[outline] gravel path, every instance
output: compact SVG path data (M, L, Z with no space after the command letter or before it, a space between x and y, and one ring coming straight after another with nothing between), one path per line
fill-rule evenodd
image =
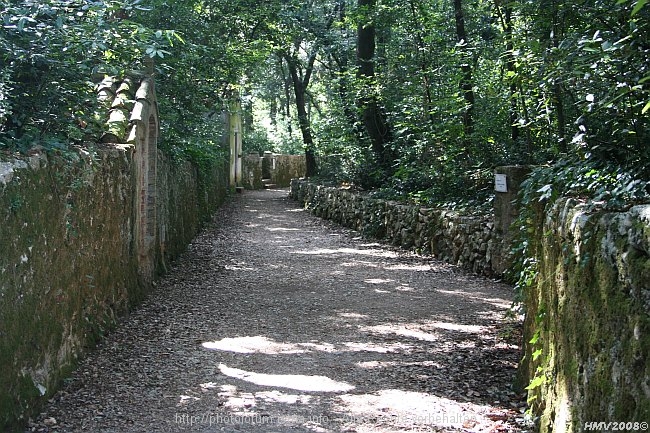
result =
M361 239L357 234L311 216L287 198L287 190L265 190L240 194L218 211L213 224L200 234L149 298L83 360L79 368L54 397L39 418L31 423L29 431L88 432L401 432L405 431L464 432L521 432L522 402L510 389L520 355L518 325L503 319L512 295L511 287L464 273L440 262Z

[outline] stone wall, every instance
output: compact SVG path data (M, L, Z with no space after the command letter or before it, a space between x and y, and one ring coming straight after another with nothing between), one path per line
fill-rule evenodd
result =
M205 172L188 162L171 161L158 151L159 168L157 181L158 185L158 195L157 213L159 220L156 225L158 239L156 251L156 269L165 271L170 262L186 249L187 245L194 239L200 226L211 218L219 204L223 202L227 195L229 187L227 167L225 163L221 165L214 165Z
M264 185L262 181L263 177L263 158L256 154L251 154L243 157L242 162L242 171L243 171L241 183L244 188L253 190L258 189L263 189Z
M494 229L496 233L496 237L502 241L495 246L496 250L492 255L492 268L496 274L500 275L507 271L513 264L513 258L510 253L512 249L514 239L519 230L516 226L514 229L510 226L517 218L519 214L520 208L518 201L518 195L522 184L533 168L529 166L504 166L495 168L494 222ZM497 175L502 177L498 182L496 179Z
M289 155L271 154L265 153L264 158L268 161L270 172L270 178L272 183L279 187L289 187L292 179L297 178L304 177L306 173L306 161L304 155Z
M150 276L141 270L142 260L137 240L140 229L145 230L151 238L151 259L153 275L163 272L168 263L182 251L227 192L227 167L217 168L201 177L198 170L190 164L171 163L158 152L155 158L155 182L146 188L156 196L142 204L139 198L141 187L136 168L137 157L131 147L121 149L107 148L91 153L84 151L53 156L37 151L30 157L22 159L5 159L0 165L0 373L0 431L17 430L27 417L54 392L59 382L75 365L77 358L112 327L118 317L143 298L149 290ZM139 212L147 216L139 222Z
M530 384L529 397L533 412L540 416L540 431L558 433L584 431L586 422L640 422L650 420L650 205L633 207L629 211L616 213L588 211L586 205L573 199L561 199L546 213L538 205L536 220L540 222L532 241L539 273L535 285L525 293L524 354L521 370L525 385ZM297 179L292 182L290 195L316 215L354 229L365 235L387 240L395 245L432 254L446 261L483 274L498 274L508 267L511 257L505 256L513 213L507 206L514 198L514 192L497 194L496 221L488 216L469 216L446 210L425 208L377 199L363 193L316 185ZM497 171L507 174L516 189L517 179L523 179L527 170L522 167Z
M299 178L304 176L306 172L305 155L289 155L275 154L271 152L264 152L264 156L261 157L256 154L248 155L242 158L242 173L241 186L247 189L262 189L266 183L275 185L275 187L283 188L290 186L291 180L295 178Z
M467 215L449 210L429 208L378 199L359 192L313 184L304 180L294 179L291 183L290 197L300 202L314 214L358 231L367 236L384 239L394 245L434 255L442 260L468 269L479 274L492 275L494 255L501 253L500 241L494 229L493 217L489 215Z
M560 199L545 215L540 211L536 245L539 273L536 284L525 295L527 314L525 324L525 358L522 364L530 380L536 379L537 385L529 393L535 413L541 416L540 431L557 433L585 431L585 422L641 422L650 420L650 205L632 207L628 212L589 211L584 203L571 199Z

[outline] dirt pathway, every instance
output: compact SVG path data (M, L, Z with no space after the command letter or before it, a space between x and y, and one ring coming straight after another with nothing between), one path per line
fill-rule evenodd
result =
M468 275L448 265L357 238L356 234L315 218L287 199L287 190L246 192L219 210L213 225L197 238L152 295L91 353L31 427L29 431L154 432L192 431L335 432L469 431L474 432L524 431L518 425L522 402L510 389L519 355L515 327L502 319L512 293L510 287Z

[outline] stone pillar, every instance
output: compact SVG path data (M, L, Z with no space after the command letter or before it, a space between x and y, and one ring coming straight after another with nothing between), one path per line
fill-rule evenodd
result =
M225 124L227 132L227 140L230 150L230 185L235 187L240 186L242 178L242 116L241 103L237 94L234 94L228 104L225 114Z
M497 238L502 241L498 243L492 256L492 269L498 276L510 267L511 263L509 256L509 252L512 247L512 241L516 232L517 228L511 228L512 222L517 218L519 211L519 207L517 199L521 184L532 170L532 166L504 166L495 168L495 185L494 218L495 231Z

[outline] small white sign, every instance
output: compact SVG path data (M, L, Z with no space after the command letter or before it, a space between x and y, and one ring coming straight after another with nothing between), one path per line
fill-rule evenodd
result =
M495 174L495 191L504 193L508 192L507 183L507 176L504 174Z

